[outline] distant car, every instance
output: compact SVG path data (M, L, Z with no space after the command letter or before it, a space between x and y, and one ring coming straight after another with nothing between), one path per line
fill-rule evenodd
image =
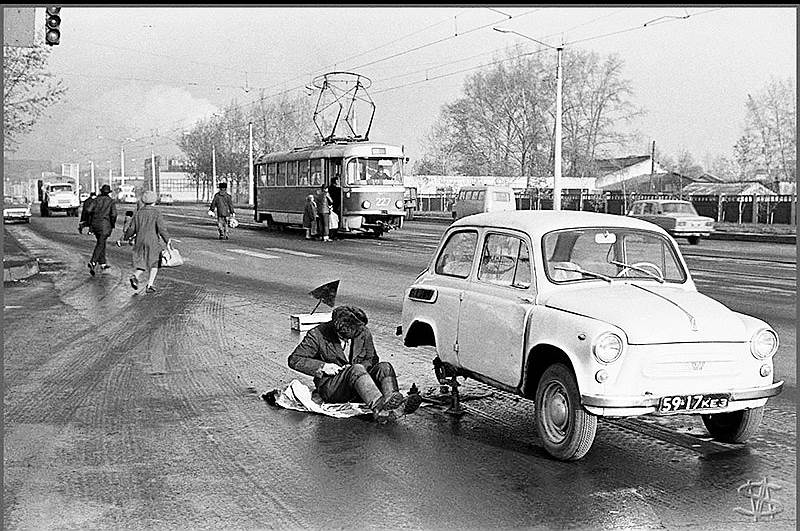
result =
M172 205L174 202L172 194L164 192L159 195L158 202L160 204L168 205Z
M627 216L571 211L516 211L475 214L456 221L446 230L427 267L404 292L401 325L396 329L406 347L433 346L437 352L432 367L442 385L461 375L534 401L535 426L547 452L559 460L577 460L589 451L596 435L597 418L648 415L699 415L712 438L729 443L742 443L757 432L768 398L779 394L784 383L773 379L773 355L778 351L778 336L772 327L759 319L735 312L698 291L676 243L661 227Z
M54 212L60 211L65 212L67 216L77 216L80 203L79 195L71 183L54 183L45 185L43 195L43 199L40 205L40 213L42 217L48 217Z
M690 201L675 200L641 200L633 203L627 215L653 223L661 227L674 237L687 238L691 245L697 245L701 237L707 238L714 229L714 219L709 217L699 215Z
M81 192L80 195L80 203L83 204L90 194L87 192Z
M26 223L30 223L31 211L31 205L27 198L20 196L4 196L4 202L3 209L4 221L21 221Z
M137 203L137 198L135 192L125 192L120 194L119 199L122 203L129 204L133 204Z

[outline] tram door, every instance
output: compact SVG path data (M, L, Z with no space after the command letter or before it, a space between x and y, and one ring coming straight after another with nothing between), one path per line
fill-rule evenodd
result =
M333 204L333 209L337 215L340 229L343 223L341 208L343 197L343 191L342 187L344 183L343 166L341 157L326 160L326 181L329 186L329 191ZM338 187L331 187L333 179L338 176L339 178Z

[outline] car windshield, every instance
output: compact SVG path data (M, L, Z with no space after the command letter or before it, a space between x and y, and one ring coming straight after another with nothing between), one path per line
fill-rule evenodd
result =
M71 185L54 185L49 188L53 192L70 192L73 190L72 189Z
M666 214L673 213L687 214L698 215L695 209L691 203L683 202L670 202L668 203L663 203L661 206L661 211Z
M556 283L583 281L611 281L616 278L627 278L646 279L661 282L684 283L687 277L676 250L667 238L654 232L616 227L600 228L584 228L554 231L545 235L542 240L545 271L549 279Z

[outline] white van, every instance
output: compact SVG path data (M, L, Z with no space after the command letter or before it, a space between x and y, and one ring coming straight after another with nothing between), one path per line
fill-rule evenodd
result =
M514 192L512 188L508 186L489 185L463 186L459 191L454 204L452 212L453 219L459 219L465 216L478 213L500 211L511 211L516 210L516 202Z

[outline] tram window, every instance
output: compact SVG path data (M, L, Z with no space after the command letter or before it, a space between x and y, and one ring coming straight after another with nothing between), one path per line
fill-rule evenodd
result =
M299 160L298 183L299 186L309 186L309 160Z
M276 182L276 171L277 163L270 163L267 167L267 186L275 186Z
M266 186L266 165L262 164L257 166L257 168L258 186L262 186L260 187Z
M322 170L322 159L312 159L311 162L311 185L317 186L321 185L323 181Z
M286 186L286 162L279 162L278 165L276 179L276 186Z
M291 161L287 163L287 186L297 186L297 161Z

